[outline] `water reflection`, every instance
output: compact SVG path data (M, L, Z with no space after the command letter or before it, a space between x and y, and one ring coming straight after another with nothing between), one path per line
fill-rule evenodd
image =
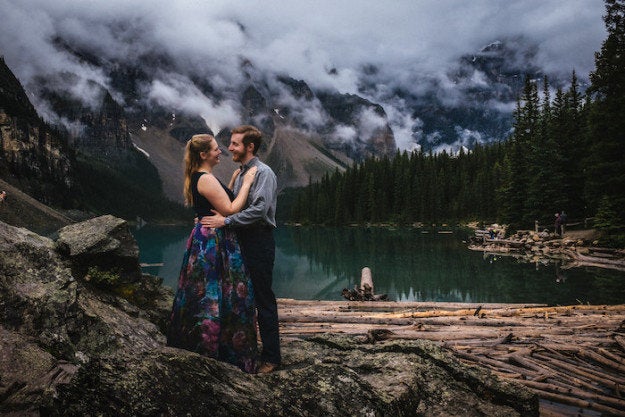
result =
M615 304L625 302L625 274L617 271L588 268L567 269L559 262L524 263L513 257L470 251L463 242L467 237L467 231L457 230L442 235L435 230L368 228L279 227L276 234L276 263L274 271L274 288L278 297L304 299L341 300L341 290L359 284L361 269L367 265L372 271L376 293L386 293L391 300L479 302L492 302L564 304L590 303L597 304ZM145 228L135 233L141 249L141 261L151 263L163 262L163 267L146 268L146 272L162 276L167 285L175 286L189 228L156 228Z

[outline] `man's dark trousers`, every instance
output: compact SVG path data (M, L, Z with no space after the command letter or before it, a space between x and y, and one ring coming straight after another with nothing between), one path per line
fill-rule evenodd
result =
M258 324L263 347L260 360L266 362L281 364L278 315L276 298L272 288L272 280L275 255L275 243L272 226L249 226L236 229L245 265L249 272L252 281L258 317Z

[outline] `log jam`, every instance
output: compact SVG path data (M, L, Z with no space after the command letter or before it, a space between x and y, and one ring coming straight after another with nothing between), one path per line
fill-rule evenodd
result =
M625 416L625 305L592 305L548 306L536 304L479 304L423 302L363 302L278 299L281 338L304 338L321 333L345 333L372 343L390 339L428 339L448 349L464 363L487 368L500 377L512 379L535 391L541 399L541 416L606 415Z

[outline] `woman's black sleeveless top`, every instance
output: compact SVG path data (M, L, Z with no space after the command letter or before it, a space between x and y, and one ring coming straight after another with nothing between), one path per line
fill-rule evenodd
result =
M206 174L203 172L193 172L191 179L191 183L193 202L193 207L199 220L204 216L209 216L213 215L212 211L214 208L212 204L202 195L198 191L197 185L201 175ZM219 182L220 184L226 192L231 202L234 198L234 195L231 190L226 187L220 180Z

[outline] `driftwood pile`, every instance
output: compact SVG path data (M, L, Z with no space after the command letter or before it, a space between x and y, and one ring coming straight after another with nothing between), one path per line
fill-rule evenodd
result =
M598 247L588 240L565 236L561 238L553 233L545 232L537 232L525 230L521 230L506 239L500 238L492 239L476 231L476 237L469 238L469 249L482 251L490 253L508 254L525 260L529 262L534 262L540 259L549 258L562 260L567 263L562 268L568 268L586 266L605 268L625 271L625 249L619 249Z
M625 416L625 305L609 306L582 305L550 307L539 305L493 304L472 305L459 303L300 301L280 299L279 304L282 337L306 337L321 333L345 333L361 339L363 343L378 343L388 339L425 339L434 341L449 349L462 361L490 369L500 377L514 379L536 392L541 399L541 415L558 416L584 414Z

